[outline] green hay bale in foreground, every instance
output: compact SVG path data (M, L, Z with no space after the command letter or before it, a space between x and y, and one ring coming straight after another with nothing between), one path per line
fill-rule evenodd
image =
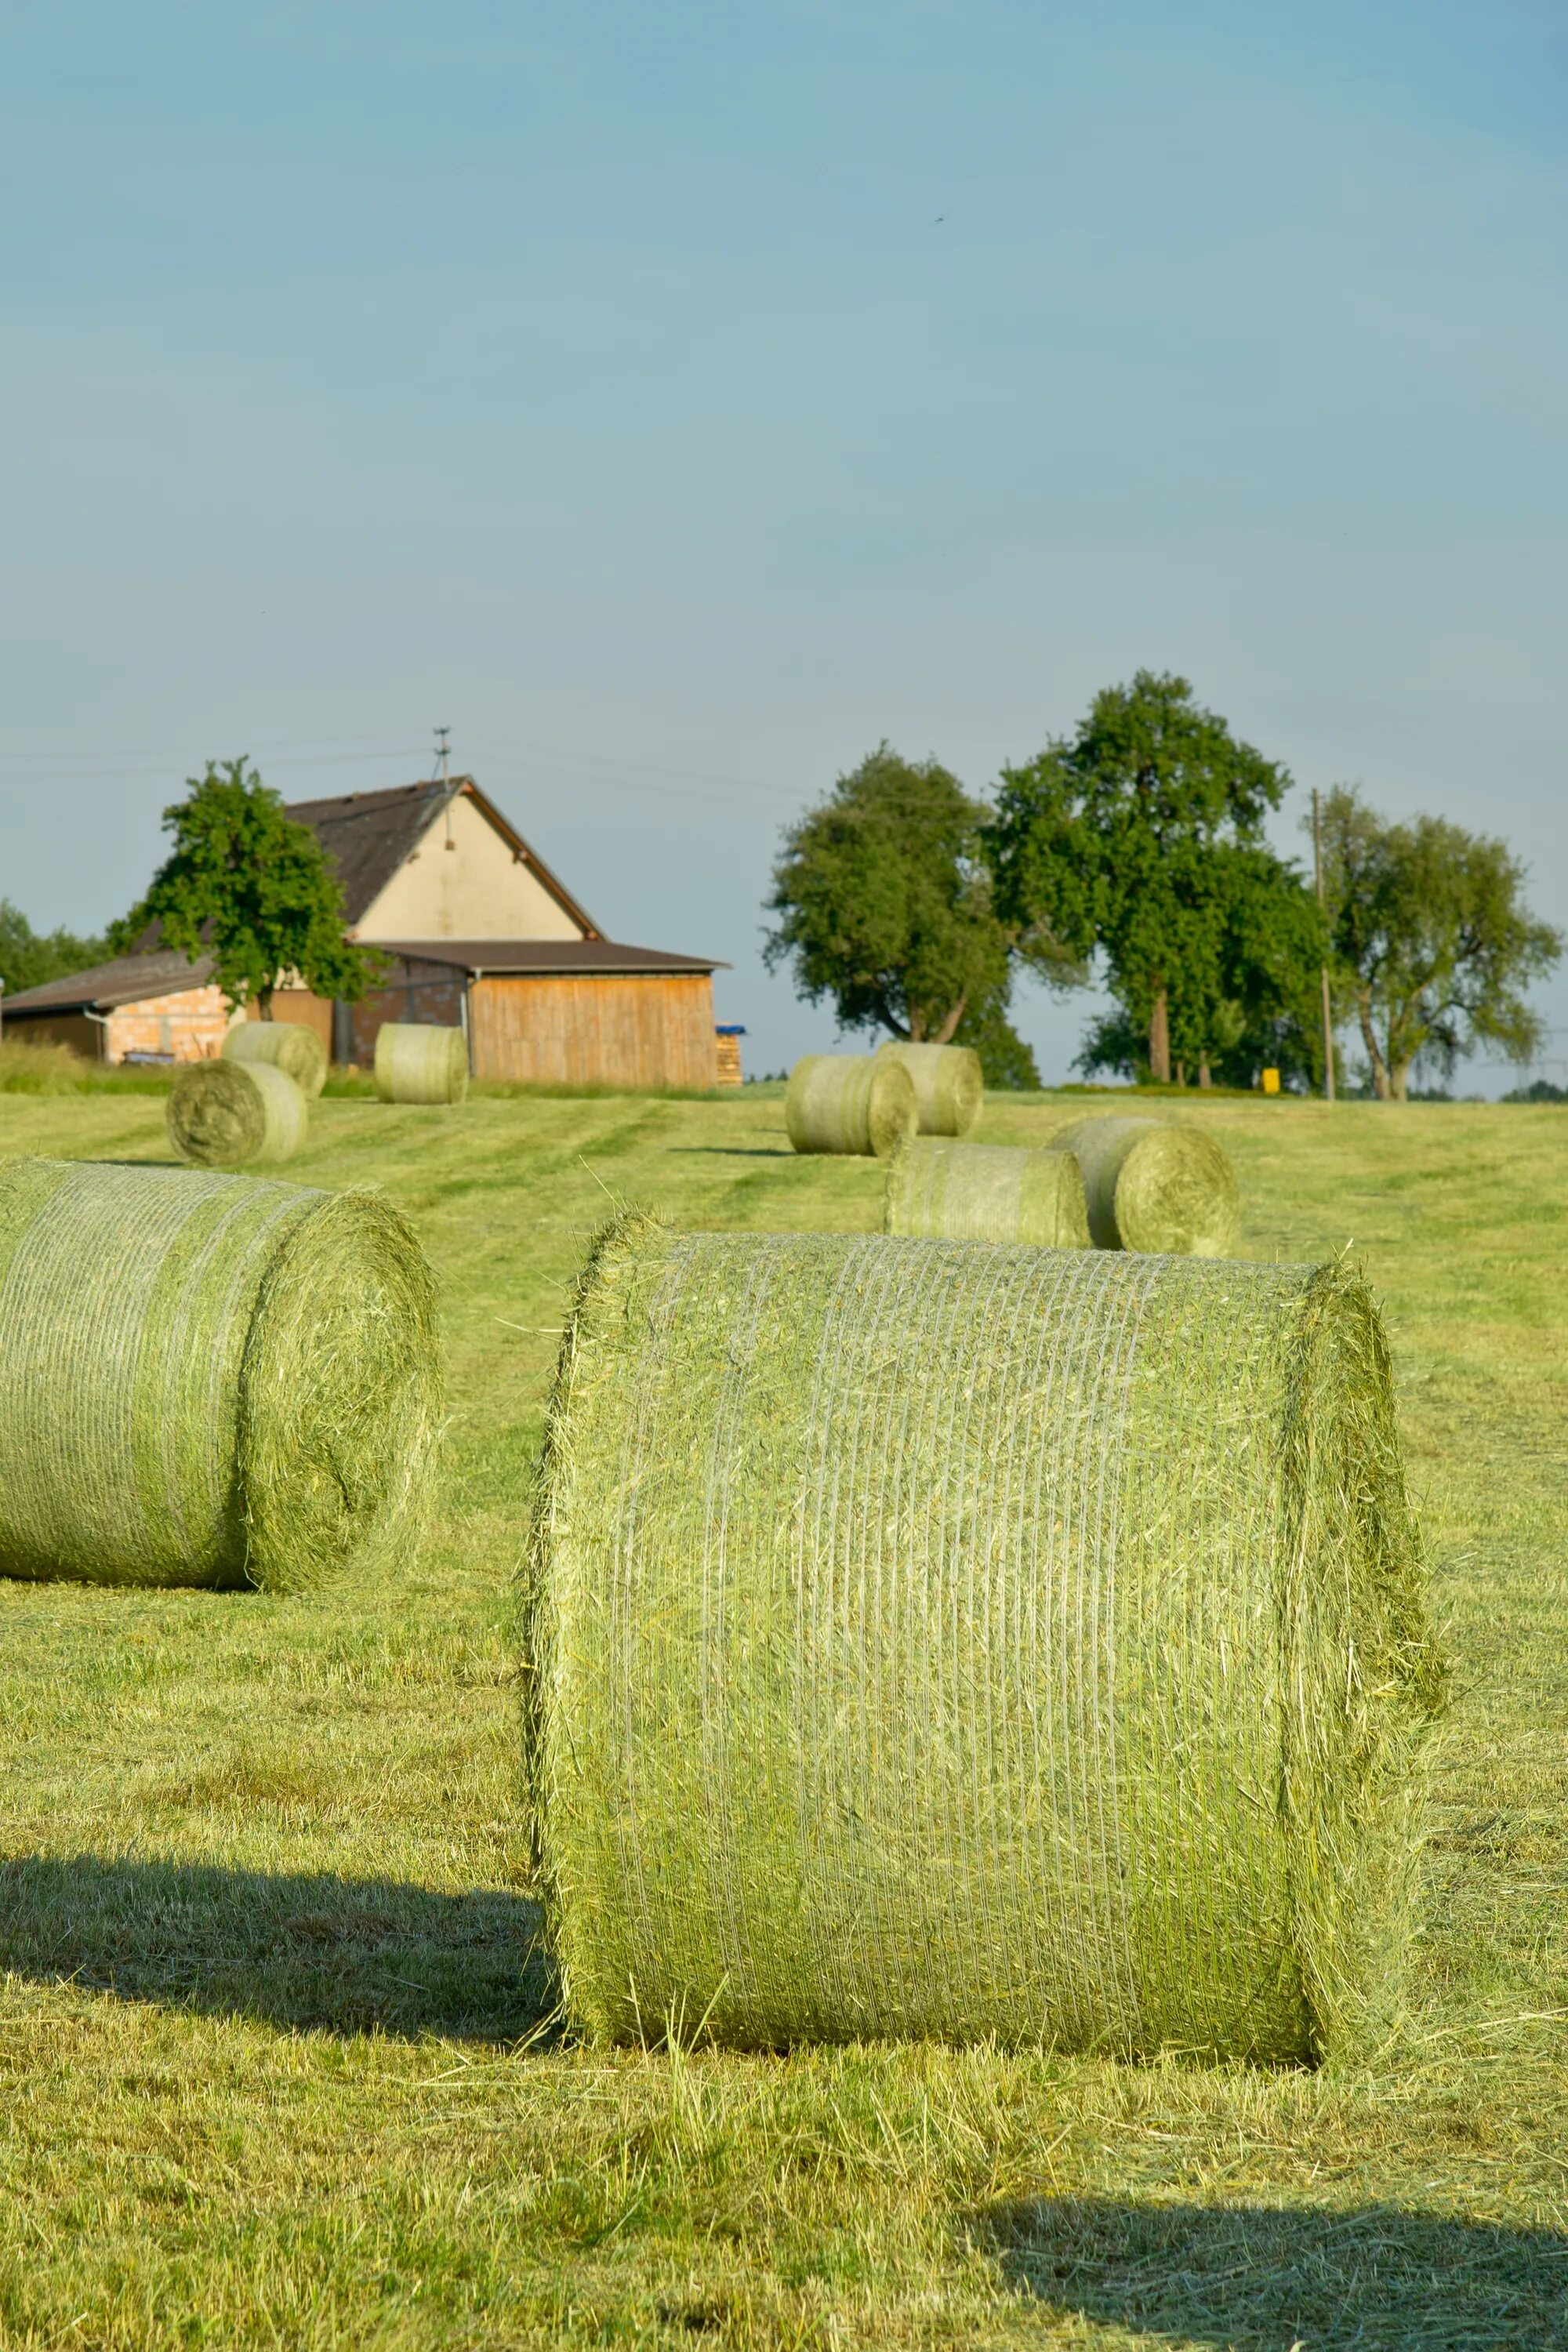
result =
M909 1071L915 1087L920 1136L968 1137L979 1120L984 1104L984 1072L978 1054L970 1048L888 1041L879 1048L879 1057L895 1060Z
M1233 1248L1239 1214L1239 1195L1233 1164L1223 1147L1201 1129L1136 1118L1094 1117L1077 1122L1049 1138L1051 1149L1073 1153L1082 1170L1090 1236L1097 1248L1221 1258Z
M376 1037L374 1076L377 1094L383 1101L408 1104L460 1104L466 1097L469 1077L467 1037L460 1028L428 1024L383 1024Z
M330 1194L281 1182L150 1167L24 1160L0 1167L0 1573L125 1585L307 1589L412 1541L439 1412L440 1379L433 1277L410 1228L388 1204L371 1193Z
M879 1055L814 1055L802 1056L792 1068L785 1100L785 1121L788 1137L796 1152L884 1157L914 1138L919 1122L915 1087L906 1069Z
M888 1162L883 1228L889 1234L1078 1248L1089 1247L1083 1182L1078 1163L1070 1153L918 1139Z
M291 1158L305 1141L309 1124L308 1106L300 1089L286 1071L265 1061L235 1061L219 1058L190 1064L177 1073L168 1098L166 1119L171 1144L181 1157L205 1167L232 1167L252 1163L278 1163Z
M541 1858L571 2018L612 2040L698 2028L737 2046L893 2034L1304 2062L1362 2042L1393 2000L1410 1887L1419 1738L1440 1687L1405 1497L1383 1333L1363 1283L1344 1272L838 1235L682 1234L636 1214L608 1227L582 1277L551 1407L531 1558L527 1743Z
M268 1020L236 1022L226 1034L222 1050L223 1059L251 1064L265 1063L281 1069L292 1078L307 1099L320 1097L329 1070L326 1047L315 1031L301 1023Z

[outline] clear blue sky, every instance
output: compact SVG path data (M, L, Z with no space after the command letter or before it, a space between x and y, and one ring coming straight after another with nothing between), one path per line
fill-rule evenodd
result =
M0 329L3 892L42 925L97 926L137 895L159 854L158 812L205 757L247 751L289 796L400 782L425 772L432 724L615 935L729 958L719 1015L746 1022L753 1068L831 1041L831 1023L760 970L760 904L780 826L879 739L943 759L978 789L1140 665L1174 668L1306 787L1357 780L1389 811L1425 807L1506 836L1531 863L1538 911L1568 926L1568 772L1563 731L1568 16L1530 0L1052 5L1049 0L531 5L16 3L0 24ZM1023 1018L1048 1076L1064 1073L1087 1008L1031 1001ZM1542 993L1568 1066L1568 979Z

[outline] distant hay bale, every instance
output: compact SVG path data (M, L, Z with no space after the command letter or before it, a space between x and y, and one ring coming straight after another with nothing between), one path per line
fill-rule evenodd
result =
M1083 1181L1077 1160L1068 1152L993 1146L920 1138L889 1160L885 1196L884 1230L893 1235L1081 1248L1089 1247Z
M327 1050L315 1030L300 1023L267 1020L237 1022L228 1031L222 1050L223 1059L250 1063L265 1062L287 1072L308 1099L321 1096L328 1070Z
M1082 1169L1090 1235L1097 1248L1222 1257L1234 1246L1239 1213L1239 1196L1233 1163L1223 1147L1202 1129L1142 1118L1110 1116L1084 1118L1048 1138L1051 1149L1072 1152Z
M234 1167L253 1163L278 1163L291 1158L306 1140L310 1118L306 1099L291 1076L270 1062L218 1058L188 1064L178 1071L168 1098L166 1118L171 1143L181 1157L205 1167Z
M944 1045L895 1042L886 1041L879 1050L879 1056L897 1060L909 1071L915 1087L920 1136L967 1137L980 1119L984 1103L984 1074L979 1055L972 1049Z
M914 1083L905 1068L879 1055L811 1055L798 1060L792 1070L785 1097L785 1123L790 1141L797 1152L883 1157L914 1137L918 1128L918 1107Z
M433 1277L410 1228L384 1201L363 1192L336 1195L279 1181L146 1166L18 1160L0 1168L0 1572L123 1585L310 1589L412 1540L439 1411L440 1380Z
M461 1028L431 1024L386 1023L377 1032L374 1073L376 1091L381 1100L406 1104L459 1104L466 1098L469 1077L467 1037Z
M1345 1271L834 1235L681 1234L634 1213L605 1230L581 1279L550 1409L529 1566L527 1744L539 1855L570 2017L602 2039L697 2030L740 2047L889 2035L1298 2062L1360 2045L1393 2000L1410 1889L1420 1736L1441 1692L1401 1475L1384 1335L1363 1284Z

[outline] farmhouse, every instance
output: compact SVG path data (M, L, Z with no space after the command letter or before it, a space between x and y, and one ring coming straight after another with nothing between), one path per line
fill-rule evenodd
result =
M478 1078L703 1087L740 1079L734 1032L715 1033L710 981L718 961L608 941L588 914L468 776L290 805L288 814L314 831L335 865L343 887L348 937L383 950L387 964L382 987L362 1004L331 1003L297 986L278 989L273 1017L313 1025L337 1062L369 1063L384 1020L435 1022L464 1026ZM4 1003L5 1033L59 1039L111 1061L140 1053L195 1059L219 1051L228 1018L207 961L174 955L147 942L152 950L23 992Z

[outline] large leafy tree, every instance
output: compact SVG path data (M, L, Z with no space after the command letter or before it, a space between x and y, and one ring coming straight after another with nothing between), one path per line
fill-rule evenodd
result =
M1420 1058L1447 1076L1460 1057L1484 1041L1523 1063L1539 1048L1542 1026L1522 992L1554 965L1564 946L1561 933L1531 915L1524 900L1525 870L1500 840L1469 833L1440 818L1421 815L1405 823L1385 823L1352 788L1335 788L1321 809L1324 878L1335 979L1360 1031L1377 1098L1405 1100L1413 1065Z
M26 918L7 899L0 898L0 986L7 996L88 969L103 961L108 951L104 940L76 935L61 928L45 935L35 932Z
M767 907L779 919L768 935L763 954L770 966L792 962L798 992L813 1003L831 999L841 1028L887 1032L910 1041L949 1043L968 1020L992 1045L1026 1053L1005 1019L1010 972L1008 933L997 918L981 837L988 812L938 762L908 762L884 743L837 782L829 797L786 832Z
M1315 917L1299 874L1268 851L1262 827L1290 785L1287 771L1234 736L1225 719L1197 705L1186 679L1146 671L1099 695L1075 737L1052 743L1030 764L1004 770L990 844L1000 915L1016 928L1021 953L1057 971L1100 949L1119 1009L1118 1038L1138 1032L1151 1076L1169 1082L1175 1062L1205 1075L1234 1055L1280 995L1314 936Z
M202 779L189 779L187 797L163 811L163 826L175 844L143 899L113 929L110 940L118 952L129 951L154 924L163 942L192 956L210 955L216 982L232 1005L256 1004L262 1018L270 1018L273 992L287 973L322 997L358 1001L380 976L382 958L346 940L342 887L314 833L286 817L281 798L242 760L209 764Z

